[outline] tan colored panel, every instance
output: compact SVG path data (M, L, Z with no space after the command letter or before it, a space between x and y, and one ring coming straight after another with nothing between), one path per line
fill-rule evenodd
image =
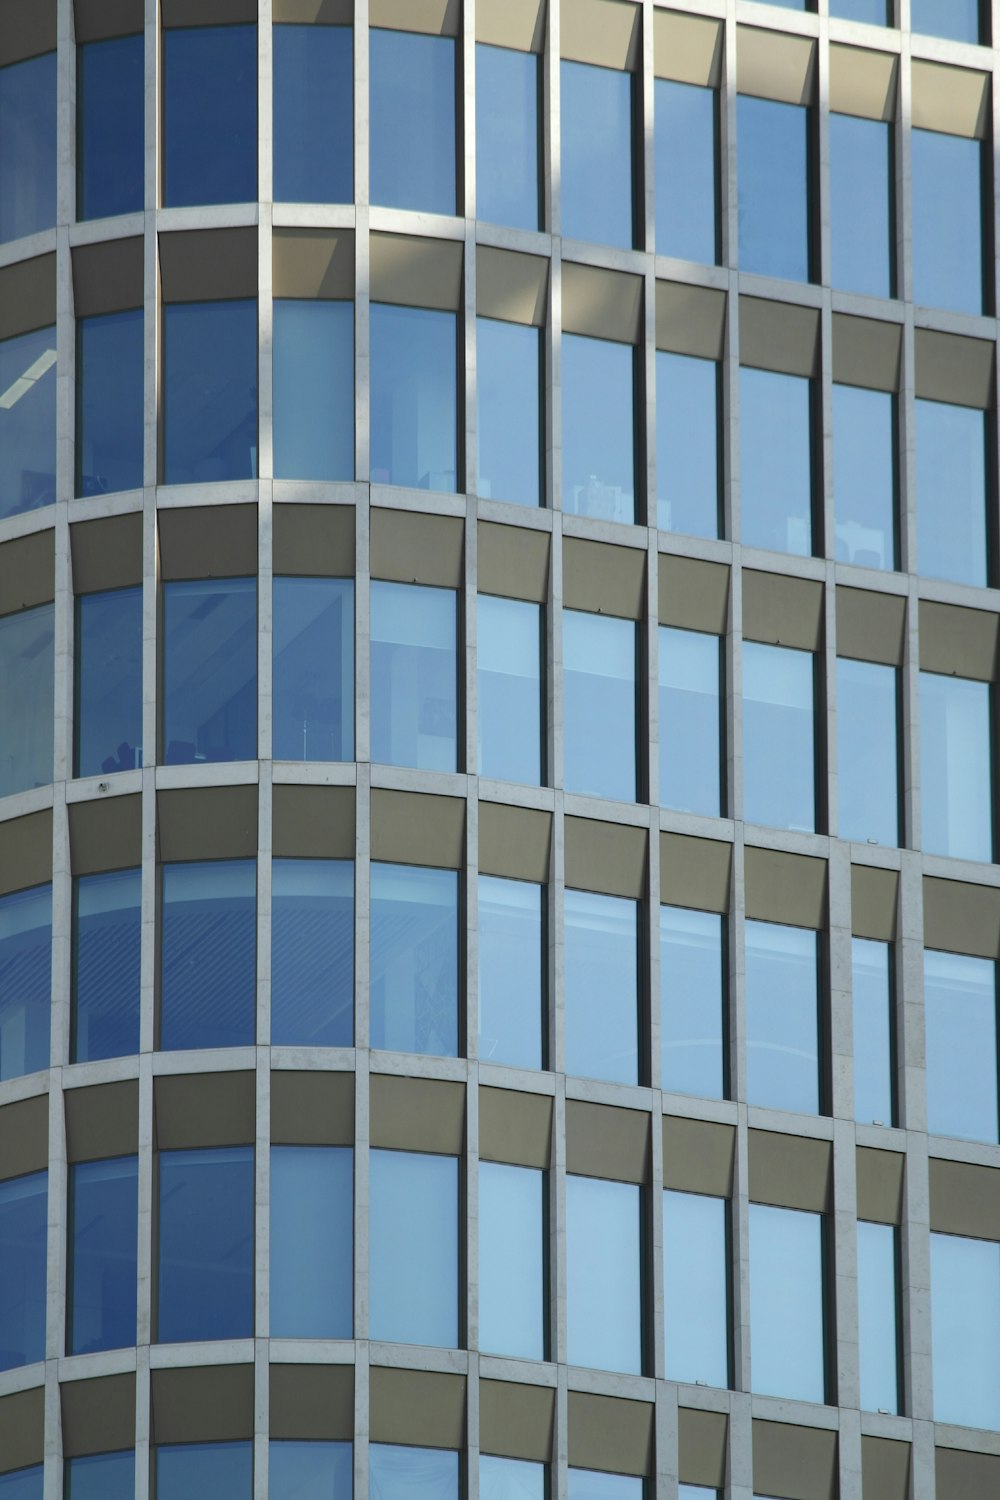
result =
M930 1224L931 1230L995 1241L1000 1241L1000 1171L993 1168L931 1157L929 1161Z
M480 592L544 603L548 595L550 533L543 531L480 521L478 525L478 587Z
M477 42L523 51L541 53L544 49L546 0L477 0L475 13Z
M407 1445L461 1449L465 1440L465 1411L466 1381L464 1376L373 1366L370 1371L370 1441Z
M653 13L654 39L654 70L656 76L695 85L719 87L722 69L724 29L721 21L656 8Z
M482 1159L546 1169L550 1166L553 1105L552 1096L481 1086L479 1090L479 1152Z
M915 334L915 384L917 397L986 410L993 405L995 384L995 356L993 343L983 340L960 337L927 329L916 329Z
M655 337L657 349L715 360L722 359L724 349L727 300L724 292L674 282L656 281ZM683 19L701 23L702 18L687 17ZM666 13L655 11L657 20Z
M274 23L342 25L349 26L354 24L354 0L272 0L272 15Z
M546 320L549 262L543 258L480 245L477 249L477 278L476 283L477 311L479 315L543 328Z
M60 1385L62 1417L62 1452L66 1458L119 1451L135 1447L135 1374L127 1372L101 1378L66 1381Z
M420 793L416 794L374 788L371 796L372 858L383 861L443 868L462 869L465 859L465 801L461 799Z
M642 900L647 885L647 830L633 826L567 816L565 823L565 878L567 886L582 890L599 892Z
M671 1189L729 1198L732 1194L735 1146L735 1129L729 1125L666 1115L663 1120L664 1185Z
M832 1142L766 1131L750 1130L748 1144L749 1168L749 1196L754 1202L820 1213L829 1212L832 1205Z
M857 1147L856 1154L857 1215L859 1219L888 1224L900 1224L902 1217L905 1158L902 1153Z
M134 1154L138 1149L138 1081L131 1079L89 1087L65 1089L64 1098L68 1161L81 1162Z
M455 37L459 34L461 14L460 0L370 0L370 26Z
M165 303L222 300L238 298L256 298L258 289L258 248L256 227L161 233L159 237L159 258L162 298ZM193 0L200 5L203 0Z
M658 575L659 619L662 624L721 635L727 631L730 573L728 566L669 554L660 554Z
M837 1489L837 1435L835 1431L813 1429L787 1424L754 1420L752 1424L753 1436L753 1489L761 1495L794 1496L801 1500L835 1500Z
M804 106L813 102L816 88L816 42L809 39L740 25L737 29L737 85L738 92Z
M275 575L349 578L355 574L355 511L353 506L282 504L273 507L273 570Z
M820 650L823 633L824 592L822 583L818 581L747 570L743 572L743 634L745 639L813 651Z
M155 1145L159 1150L252 1144L255 1138L255 1108L254 1073L247 1071L181 1075L162 1075L154 1078L154 1107Z
M152 1439L156 1444L204 1441L233 1441L252 1438L254 1415L254 1368L251 1363L190 1368L152 1370Z
M936 1500L985 1500L1000 1493L1000 1457L990 1454L943 1448L935 1448Z
M354 859L355 853L355 792L353 787L329 787L274 784L273 793L273 855L279 857Z
M56 0L5 0L3 8L3 24L0 28L0 67L55 50L57 43ZM0 1461L0 1469L7 1467Z
M662 832L660 839L661 901L665 904L723 913L729 911L732 861L732 844Z
M989 115L989 75L925 60L914 59L911 64L912 126L960 136L983 139L987 135Z
M355 1081L353 1072L274 1070L271 1074L271 1140L275 1144L352 1146L355 1138Z
M819 372L820 344L820 315L817 309L799 307L786 303L772 302L742 295L739 300L740 336L740 365L814 378Z
M269 1369L270 1398L268 1427L271 1439L303 1441L350 1441L354 1434L354 1365L329 1365L317 1364L299 1365L271 1363Z
M0 1398L0 1473L5 1473L42 1462L44 1455L44 1427L45 1387L43 1385Z
M550 878L552 817L548 812L511 807L482 801L479 805L479 868L482 873L546 884Z
M54 597L54 529L47 529L0 544L0 616L11 614L52 601Z
M992 682L997 676L998 615L992 613L922 600L919 604L920 670Z
M371 510L371 574L374 579L456 588L461 588L464 569L464 523L461 518L376 508Z
M52 864L52 809L45 809L39 812L0 823L0 895L48 882L51 878Z
M890 53L832 44L829 49L830 69L830 109L839 113L882 121L894 121L897 112L898 59Z
M552 1430L555 1401L554 1388L482 1379L479 1386L480 1408L480 1447L484 1453L542 1462L550 1462L552 1450Z
M157 792L157 814L159 858L164 863L202 859L235 858L253 858L257 849L257 785L167 790Z
M654 1406L650 1403L605 1396L570 1390L568 1394L568 1452L570 1465L584 1469L643 1476L652 1474L654 1464Z
M568 1099L566 1106L566 1162L569 1173L642 1184L647 1183L650 1167L650 1116L644 1112Z
M69 804L71 866L73 875L89 874L138 867L141 862L141 796L137 794Z
M71 525L70 532L74 591L77 595L136 585L142 582L142 512L135 512Z
M161 15L163 28L243 23L249 24L257 22L257 0L161 0Z
M463 264L463 244L458 241L372 233L370 243L371 300L411 306L457 311L462 306Z
M722 1413L683 1408L678 1409L678 1475L681 1483L707 1486L711 1488L721 1489L725 1481L728 1418Z
M909 1494L910 1447L908 1443L883 1439L862 1434L862 1494L880 1500L908 1500Z
M902 666L906 623L906 597L901 595L874 592L838 586L836 592L837 656L895 666Z
M567 608L586 610L636 620L641 619L645 612L646 554L644 550L590 541L574 537L565 537L563 547L564 579L564 603Z
M1000 889L968 883L925 877L923 881L924 913L924 944L926 948L996 959L1000 954Z
M0 1110L0 1180L5 1180L44 1170L48 1163L48 1101L46 1095L38 1095L27 1099L6 1104Z
M273 230L273 296L277 298L340 300L353 298L355 286L355 237L352 230L277 227Z
M75 314L77 318L142 308L144 295L143 241L140 236L75 247L72 251L72 261Z
M639 67L641 39L640 7L620 0L563 0L561 11L561 56L569 60L633 71Z
M562 267L562 322L564 331L626 343L638 344L642 328L642 278L626 273L564 261Z
M895 940L897 933L898 894L898 872L865 866L852 866L852 931L856 936L890 942Z
M258 570L257 509L254 503L159 510L158 516L161 577L165 580L253 576Z
M56 314L56 257L54 252L32 259L18 262L0 269L0 341L31 331L54 325Z
M749 918L777 922L820 930L826 925L827 893L827 866L825 860L754 847L747 847L745 857L746 914Z
M902 347L902 325L834 313L832 319L832 374L834 382L872 389L894 392L898 390Z
M371 1146L459 1156L464 1152L465 1132L465 1087L462 1083L373 1073L370 1082Z

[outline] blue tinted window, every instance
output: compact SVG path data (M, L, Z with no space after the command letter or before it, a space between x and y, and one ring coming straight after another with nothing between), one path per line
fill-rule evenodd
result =
M859 1222L857 1227L860 1383L862 1409L895 1413L898 1409L898 1333L896 1228L892 1224Z
M823 1280L823 1221L820 1215L753 1203L749 1204L750 1298L752 1389L756 1393L822 1403L825 1398L824 1292Z
M834 287L879 297L890 297L893 290L892 261L892 126L886 122L830 112L829 120L830 142L830 228L831 280Z
M568 1483L567 1494L568 1500L644 1500L645 1484L643 1478L572 1468L568 1470Z
M546 1467L543 1463L524 1460L490 1456L483 1454L479 1462L479 1493L482 1500L546 1500Z
M141 487L143 479L144 367L144 323L141 309L79 319L77 326L76 494L87 496Z
M911 132L913 283L916 303L972 313L984 312L982 173L982 144L977 140L914 128Z
M55 498L56 403L56 340L54 326L0 341L0 519L52 504Z
M744 815L748 821L811 832L816 826L814 739L814 665L811 653L753 642L743 642Z
M477 604L477 659L479 775L537 785L542 775L541 606L531 602L480 594Z
M926 951L924 957L924 1000L927 1107L927 1127L929 1132L968 1140L994 1143L998 1141L997 1021L996 965L994 960L953 953Z
M453 1157L373 1149L370 1158L370 1337L404 1343L454 1347L458 1344L458 1160Z
M714 361L657 350L656 359L657 525L663 529L698 536L715 537L719 535L719 389L718 364Z
M721 812L722 778L721 651L718 636L663 626L659 628L659 723L660 805L716 817Z
M530 326L479 317L477 321L477 485L479 496L535 506L541 503L541 389L542 355L541 330Z
M660 969L661 991L662 1083L664 1090L722 1099L726 1083L724 1028L725 1002L724 919L716 913L660 906Z
M192 1500L193 1495L216 1496L221 1500L251 1500L253 1487L253 1445L251 1441L225 1443L206 1443L159 1446L156 1450L156 1500Z
M634 244L632 143L633 115L633 81L631 72L562 59L560 66L561 114L561 170L560 177L562 233L565 238L593 241L626 248Z
M454 491L457 487L457 324L455 312L377 303L371 305L371 482L410 486L435 491Z
M812 554L812 387L809 378L741 366L740 371L740 485L741 533L743 544L804 556Z
M275 202L351 203L353 196L353 29L343 26L279 24L273 27L273 129L274 133L273 194Z
M986 416L982 410L918 399L915 404L918 571L925 575L984 587L988 582Z
M839 831L841 838L893 846L899 843L898 746L898 669L892 666L838 657L836 667L838 761L838 807Z
M832 386L833 450L833 477L835 516L835 559L859 566L889 570L896 565L895 517L896 431L896 405L893 393L838 384Z
M378 581L371 582L371 760L432 770L455 771L458 765L457 722L457 596L453 590Z
M0 1371L43 1360L45 1351L47 1199L47 1171L0 1182Z
M452 1451L372 1443L369 1449L369 1500L422 1500L426 1496L434 1495L434 1500L459 1500L459 1453Z
M370 184L371 203L449 215L456 213L455 40L449 37L374 28L370 32Z
M563 507L567 512L627 523L635 521L634 351L630 345L568 333L562 338Z
M47 784L53 776L54 689L54 605L48 604L0 617L0 724L4 725L0 745L0 797Z
M270 1218L270 1333L272 1337L309 1338L351 1338L353 1331L353 1151L347 1147L281 1145L271 1147Z
M481 44L476 45L476 172L477 218L530 230L540 228L539 143L540 56L535 53Z
M658 78L654 82L655 110L655 167L656 253L714 265L718 257L717 198L717 97L715 89Z
M77 218L84 220L141 211L144 205L144 37L141 33L94 42L78 47L77 110Z
M165 305L163 309L163 482L168 484L213 482L257 477L257 305L255 299Z
M889 23L887 0L829 0L829 12L831 16L878 25L885 25Z
M353 1462L352 1443L343 1441L285 1441L272 1439L269 1444L269 1494L272 1500L353 1500Z
M679 1483L678 1488L678 1500L718 1500L718 1491L714 1488Z
M202 1150L163 1151L159 1156L159 1227L157 1340L164 1343L247 1337L253 1333L254 1191L254 1155L252 1146Z
M128 1157L79 1163L70 1167L70 1245L69 1250L67 1354L79 1354L131 1346L136 1343L136 1286L138 1223L137 1157Z
M809 113L803 106L740 94L737 99L739 262L743 271L807 282L810 272L810 192L808 151Z
M163 115L164 119L163 202L168 206L256 201L257 197L257 29L252 24L168 29L163 31Z
M636 742L637 714L636 663L636 627L632 621L569 610L563 611L564 679L564 782L567 790L626 801L635 801L637 785Z
M221 861L167 864L162 867L160 1046L163 1050L248 1045L254 1042L256 998L256 862L252 860L225 860Z
M567 1073L631 1084L639 1083L638 1013L639 1009L638 902L627 898L569 889L565 893L565 1068Z
M893 1076L894 1071L893 984L892 952L889 944L857 937L852 937L852 967L855 1117L859 1122L891 1125L895 1123Z
M66 1468L66 1500L133 1500L135 1481L135 1456L132 1450L69 1459Z
M48 1068L50 1059L50 1013L52 912L51 886L43 885L0 897L0 1081Z
M135 587L81 596L77 599L75 641L76 657L75 774L82 777L134 769L142 763L142 587Z
M274 474L276 478L333 481L354 479L354 304L350 301L275 299L273 306L273 422ZM326 27L302 27L324 33ZM276 33L290 28L278 27Z
M980 41L980 0L911 0L911 27L913 31L975 44Z
M543 1065L545 1006L544 891L540 885L481 874L478 881L479 1025L478 1054L482 1061L536 1069Z
M354 753L354 580L319 577L275 577L273 581L273 652L272 755L277 760L350 760Z
M458 1050L458 873L452 870L374 863L371 867L371 1046L414 1053L455 1056Z
M4 1500L43 1500L43 1465L38 1465L0 1475L0 1497Z
M933 1404L935 1420L959 1425L1000 1429L1000 1243L931 1232L930 1242Z
M991 684L921 671L920 678L920 720L922 845L927 852L986 862L992 859Z
M479 1346L483 1351L541 1361L545 1354L544 1235L545 1211L545 1176L540 1170L490 1161L479 1162Z
M133 1054L139 1051L141 876L138 869L79 876L74 883L72 1061L80 1062Z
M815 1114L820 1108L818 935L812 930L750 920L745 925L747 1068L747 1099L751 1104Z
M162 743L166 765L254 759L257 753L257 609L255 577L167 582L163 587L163 654Z
M346 860L278 858L272 864L271 1011L271 1042L276 1045L351 1046L353 1042L354 944L354 862Z
M668 1190L663 1192L663 1261L666 1377L673 1380L724 1387L729 1384L729 1296L727 1207L724 1199Z
M570 1175L566 1179L567 1331L568 1361L573 1364L638 1374L642 1372L643 1350L641 1272L641 1189L634 1184Z
M54 226L56 215L56 151L57 85L56 52L52 52L0 68L0 243L20 238Z

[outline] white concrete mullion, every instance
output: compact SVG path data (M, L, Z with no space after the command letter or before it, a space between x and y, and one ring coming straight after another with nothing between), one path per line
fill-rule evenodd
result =
M470 1062L466 1095L466 1136L464 1212L465 1222L465 1346L468 1350L466 1445L467 1449L466 1500L479 1500L479 1358L477 1352L480 1343L479 1318L479 1089L478 1065ZM461 1246L458 1263L462 1264Z
M553 1427L552 1456L550 1471L550 1500L566 1500L568 1489L568 1417L567 1354L567 1264L566 1241L566 1109L565 1077L560 1070L556 1077L552 1124L552 1166L549 1174L550 1250L549 1284L551 1298L549 1359L557 1362L557 1383Z
M636 84L640 92L639 105L636 115L640 138L636 144L642 192L637 218L641 227L639 244L649 257L647 279L653 279L652 257L655 252L654 147L655 126L654 49L653 0L640 0L640 21L641 27L639 65L636 74Z
M836 1400L842 1409L838 1450L840 1476L838 1500L862 1500L861 1479L860 1378L858 1331L857 1220L855 1130L853 1120L841 1119L834 1123L833 1154L833 1196L832 1233L834 1313L831 1329L837 1383Z
M259 1045L256 1050L256 1091L254 1172L255 1194L254 1233L255 1242L254 1399L254 1500L267 1500L268 1490L269 1377L270 1203L270 1049Z
M658 1088L652 1091L653 1108L650 1118L650 1178L648 1190L649 1248L650 1258L645 1301L646 1330L648 1353L646 1373L655 1377L659 1386L665 1377L665 1334L663 1257L664 1237L663 1195L664 1187L663 1114L662 1096Z

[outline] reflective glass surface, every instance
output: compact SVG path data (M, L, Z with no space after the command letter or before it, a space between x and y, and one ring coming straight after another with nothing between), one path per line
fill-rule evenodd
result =
M617 896L566 889L564 906L565 1069L566 1073L630 1084L639 1083L639 913L637 901Z
M372 1047L452 1057L458 1052L458 909L459 879L457 871L372 862L371 871L371 1043Z
M38 1465L0 1475L0 1500L43 1500L43 1465Z
M933 1411L935 1420L973 1427L1000 1429L1000 1278L1000 1243L931 1232L930 1241L932 1373L934 1394Z
M79 596L76 602L75 643L76 656L75 711L75 775L90 776L134 769L142 763L142 587L135 587Z
M256 1002L256 860L221 860L217 861L165 864L162 869L160 1027L161 1050L247 1045L254 1042Z
M565 332L562 339L563 507L567 512L627 523L635 521L634 349L629 345Z
M889 1223L857 1222L859 1353L862 1409L894 1413L898 1412L898 1332L896 1227Z
M113 1159L81 1162L71 1166L69 1191L70 1239L69 1248L67 1354L79 1354L128 1347L136 1344L136 1290L138 1223L137 1156L126 1156Z
M370 195L372 204L443 214L456 213L455 40L451 37L374 28L370 29Z
M564 701L564 783L567 790L624 801L635 801L637 788L637 747L636 628L633 621L564 609L563 614Z
M482 1061L536 1069L542 1067L545 1015L544 887L536 884L480 874L478 881L479 1024L478 1055Z
M911 203L914 300L926 306L975 313L984 311L982 172L982 146L978 140L915 128L911 132L912 199Z
M718 257L717 202L717 90L656 77L654 81L655 133L654 143L656 226L656 253L714 265Z
M633 120L633 79L630 71L562 59L560 63L561 139L560 188L563 237L631 248L634 242L632 138Z
M271 1042L276 1045L351 1046L353 1042L354 942L354 864L348 860L275 858L272 863L271 1004Z
M541 226L539 106L540 100L540 57L537 53L477 43L476 50L476 211L480 219L531 230Z
M838 813L840 838L893 846L899 843L898 669L892 666L839 657L836 664Z
M924 990L927 1126L929 1132L968 1140L994 1143L999 1140L998 1123L996 961L962 954L924 950Z
M737 96L739 262L741 270L806 282L810 274L809 171L808 151L809 117L806 107L742 94Z
M892 296L892 126L887 122L831 112L829 116L831 284L835 287L872 296L887 297Z
M719 535L719 370L716 361L656 350L657 525L663 529L698 536L715 537Z
M980 0L911 0L911 26L913 31L975 44L980 42Z
M354 584L352 579L278 576L273 579L273 662L272 753L275 760L351 760L354 746Z
M831 16L876 25L885 25L889 23L887 0L829 0L829 12Z
M273 457L275 478L332 481L354 479L354 301L276 299L273 304ZM312 25L300 29L321 32L338 29ZM274 28L276 35L289 28L283 26Z
M718 636L664 626L659 626L659 741L660 803L664 806L714 817L720 815L722 796L722 717L721 694L722 660Z
M350 1339L353 1331L353 1151L350 1147L273 1145L270 1154L270 1333L271 1337Z
M751 1367L752 1390L757 1393L820 1403L825 1399L824 1301L823 1274L823 1223L821 1215L754 1203L749 1204Z
M448 492L457 490L457 315L450 311L373 303L370 310L371 371L371 481Z
M920 672L920 721L922 842L925 851L987 862L992 858L991 691L989 683L931 673Z
M459 1455L457 1451L406 1447L376 1443L369 1446L369 1500L424 1500L432 1495L435 1500L460 1500Z
M0 519L52 504L55 500L56 406L56 336L52 326L0 341Z
M54 604L47 604L0 617L0 724L4 725L0 742L0 797L50 783L53 772L54 687Z
M0 1081L48 1068L50 1059L50 1013L52 913L51 885L41 885L0 897Z
M568 1174L566 1180L567 1332L568 1361L572 1364L638 1374L642 1372L643 1348L641 1270L641 1189L633 1184Z
M141 33L92 42L77 47L77 218L83 220L140 211L144 208L144 37Z
M678 1488L678 1500L718 1500L718 1492L715 1488L679 1483Z
M164 764L182 764L254 759L257 753L257 578L226 578L209 580L169 581L163 584L161 738Z
M135 1456L133 1450L70 1458L66 1466L66 1500L133 1500L135 1481Z
M476 320L477 353L476 374L477 406L477 486L479 496L535 506L541 503L542 330L526 325L481 317Z
M353 1460L352 1443L344 1441L296 1441L271 1439L268 1451L270 1500L353 1500Z
M747 1099L752 1104L816 1114L820 1107L818 934L812 930L747 919L745 930L747 1066Z
M545 1352L544 1322L545 1312L545 1175L532 1168L482 1160L479 1167L479 1346L485 1352L541 1361Z
M457 596L454 590L373 580L371 587L371 757L373 761L430 770L455 771L458 766L457 725Z
M984 587L988 580L987 508L988 504L986 455L987 427L985 412L976 409L918 399L915 403L915 420L918 571L925 575Z
M665 1369L667 1379L726 1388L729 1383L729 1294L727 1212L725 1199L668 1190L663 1192L663 1258L665 1342Z
M895 520L896 423L895 400L891 393L833 383L832 389L833 451L833 477L835 516L835 559L859 566L890 570L896 565Z
M143 478L143 407L144 325L142 309L79 319L77 325L76 493L82 497L141 487Z
M568 1483L567 1494L568 1500L643 1500L645 1489L643 1478L589 1470L569 1468L568 1473Z
M134 1054L139 1051L141 876L139 868L77 877L74 883L72 1061L81 1062Z
M892 951L888 943L857 937L852 937L852 969L855 1118L864 1123L895 1124L893 1076L894 1072L893 979Z
M224 1443L204 1443L177 1445L162 1445L156 1448L156 1500L193 1500L194 1495L215 1496L219 1500L251 1500L253 1487L253 1445L251 1441Z
M459 1163L455 1157L373 1149L370 1156L370 1254L369 1281L371 1338L405 1343L455 1347L458 1342Z
M163 61L163 204L169 206L256 201L257 197L257 28L252 25L164 28L162 35Z
M660 906L660 950L662 1069L664 1090L713 1098L723 1098L726 1078L724 1030L725 1003L724 920L719 914L667 906Z
M543 772L541 655L542 651L541 606L532 602L480 594L477 601L478 770L481 776L538 785Z
M45 1343L47 1207L47 1172L43 1171L0 1182L0 1372L44 1359Z
M543 1463L524 1460L498 1457L482 1454L479 1461L479 1494L482 1500L546 1500L546 1467Z
M748 821L804 831L816 830L814 668L812 653L754 642L743 642L744 813Z
M809 378L741 366L739 374L740 408L740 478L741 534L744 544L806 557L812 553L812 387Z
M163 480L164 484L199 483L254 478L257 472L257 299L227 301L166 304L162 310L163 342Z
M163 1151L159 1154L159 1215L157 1341L165 1343L249 1337L253 1331L254 1201L254 1154L252 1146L211 1149ZM193 1491L178 1491L178 1500L186 1499Z
M350 203L353 198L353 29L349 26L277 24L273 28L273 194L275 202Z
M57 82L56 51L0 67L0 243L30 235L54 225L56 216L57 126Z

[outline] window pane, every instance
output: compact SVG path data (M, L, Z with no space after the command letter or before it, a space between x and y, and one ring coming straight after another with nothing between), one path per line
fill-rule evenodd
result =
M57 88L56 51L0 68L0 243L16 239L54 226L56 216L56 150ZM0 392L6 383L0 380Z
M718 1500L718 1491L714 1488L692 1485L688 1485L681 1483L678 1487L678 1500Z
M916 128L911 131L913 280L915 301L924 305L974 313L984 312L982 177L982 149L980 141Z
M931 1133L984 1142L998 1142L996 966L994 960L953 953L924 951L924 985L927 1127Z
M631 72L562 59L560 65L561 115L561 173L560 177L562 233L565 238L593 241L626 248L634 244L632 141L633 85Z
M930 1236L932 1349L935 1420L966 1426L1000 1429L1000 1245L994 1242L931 1232Z
M752 642L743 642L744 814L748 821L804 831L816 830L814 669L811 653Z
M0 617L0 721L3 725L3 735L0 741L0 797L47 784L53 776L54 677L54 604L45 605Z
M481 1061L535 1069L542 1067L545 1018L544 890L539 885L480 874L478 881L479 1021L478 1055Z
M256 201L257 197L257 28L252 25L165 28L162 33L164 112L163 204L169 206Z
M482 44L476 45L476 178L477 216L481 219L531 230L540 228L539 143L540 56L535 53Z
M0 1182L0 1370L11 1369L43 1360L45 1350L47 1202L47 1172L43 1171Z
M77 366L76 495L89 496L141 487L143 478L144 375L143 312L139 309L79 319L77 325Z
M167 484L198 483L255 478L257 469L257 304L255 299L168 305L163 307L163 482Z
M371 1046L414 1053L456 1057L458 1049L458 873L452 870L372 863L371 870Z
M871 390L834 383L832 389L834 502L835 506L835 559L859 566L890 570L896 565L895 521L896 422L894 396L889 392Z
M729 1296L727 1211L725 1199L667 1190L663 1194L663 1257L666 1378L725 1388L729 1383Z
M133 1450L68 1459L66 1471L66 1500L133 1500L135 1481L135 1457Z
M821 1403L825 1400L822 1216L753 1203L749 1204L752 1384L753 1392Z
M859 1350L862 1409L894 1413L898 1412L898 1356L896 1239L897 1231L892 1224L859 1222L857 1227L859 1328Z
M545 1176L540 1170L483 1160L479 1168L479 1346L483 1351L539 1361L545 1356L544 1234Z
M161 1050L251 1045L255 1035L256 987L256 860L225 860L221 861L166 864L162 868L160 1044Z
M724 1012L725 1008L724 918L715 913L660 906L660 950L662 1069L664 1090L715 1098L724 1098L725 1082Z
M371 591L371 760L432 770L453 771L457 769L457 595L453 590L372 580Z
M142 764L142 587L136 587L81 596L76 602L76 775L88 776L131 769Z
M373 1149L370 1158L370 1337L404 1343L456 1347L458 1343L458 1160L452 1157Z
M43 1465L37 1465L0 1475L0 1497L4 1500L43 1500Z
M562 339L563 507L567 512L627 523L635 521L634 354L632 346L565 332Z
M813 1114L820 1110L818 949L818 935L812 930L750 920L745 923L747 1065L747 1100L752 1104Z
M480 594L477 601L477 658L479 775L537 785L542 777L542 763L541 606L530 602Z
M737 99L739 259L741 270L801 281L809 280L810 263L808 134L809 118L806 107L740 94Z
M541 414L542 336L539 328L481 317L477 319L477 485L479 496L534 506L541 504Z
M564 906L565 1041L566 1073L630 1084L639 1083L638 1017L639 1007L638 930L638 903L628 898L567 889Z
M272 1439L269 1444L269 1494L272 1500L353 1500L353 1452L351 1443L343 1441L284 1441Z
M722 744L721 690L722 663L719 637L661 625L659 635L660 803L664 806L715 817L721 812Z
M271 1147L270 1226L270 1337L351 1339L353 1330L353 1150L343 1147L282 1145Z
M635 801L637 786L636 741L637 708L636 669L636 627L632 621L567 610L563 610L564 685L564 782L567 790L625 801Z
M69 1248L67 1353L74 1355L131 1346L136 1343L136 1292L138 1209L137 1157L128 1157L79 1163L70 1167L70 1244Z
M77 218L83 220L141 211L144 206L144 37L141 33L94 42L77 47Z
M812 551L812 384L808 378L741 366L739 374L740 404L740 480L741 534L744 544L807 557Z
M911 26L913 31L976 44L980 41L979 0L911 0Z
M639 1374L642 1370L642 1314L640 1229L641 1211L641 1188L632 1184L568 1175L566 1179L567 1287L568 1359L573 1364Z
M459 1453L451 1451L372 1443L369 1448L369 1500L423 1500L431 1495L436 1500L459 1500Z
M156 1500L192 1500L193 1495L216 1496L221 1500L251 1500L253 1485L253 1443L247 1442L207 1443L161 1446L156 1449Z
M354 580L317 577L276 577L273 581L273 686L272 731L275 760L349 760L353 757L354 699Z
M456 213L455 40L449 37L374 28L370 32L370 162L372 203L441 214Z
M483 1454L479 1461L479 1494L482 1500L546 1500L546 1465L539 1462L490 1456Z
M717 97L714 89L658 78L654 82L655 118L656 253L714 265L718 257L716 164L717 158Z
M656 372L657 525L663 529L698 536L715 537L719 536L719 499L718 364L714 361L656 350Z
M987 527L986 414L980 410L917 399L915 406L918 568L921 574L984 587L987 583Z
M352 1046L354 1037L354 864L347 860L274 858L272 865L271 1016L271 1040L273 1045Z
M838 657L836 664L839 832L841 838L893 846L899 843L898 742L898 669L892 666Z
M928 852L987 862L992 858L991 689L988 683L923 672L920 676L921 815L923 848Z
M892 126L886 122L830 112L829 119L830 143L830 172L831 280L834 287L874 296L892 296Z
M248 1337L253 1333L254 1204L254 1151L250 1146L207 1150L162 1151L159 1156L159 1238L157 1340L162 1343Z
M852 937L852 964L855 1118L864 1123L895 1124L893 1076L894 1071L893 972L891 948L887 943Z
M162 743L166 765L254 759L257 753L257 606L255 577L171 582L163 584L163 668Z
M643 1478L571 1468L568 1472L567 1500L643 1500L645 1490Z
M274 473L276 478L331 481L354 479L354 302L344 301L276 299L273 304L273 423ZM321 33L337 29L317 26L300 28ZM287 29L299 28L275 27L276 35Z
M136 869L77 877L74 885L72 1061L81 1062L133 1054L139 1051L141 901L141 873Z
M878 25L888 25L887 0L829 0L829 12L831 16Z
M51 886L45 885L0 897L0 1081L48 1068L50 1059L50 1012L52 913Z
M0 519L52 504L55 499L56 405L56 340L54 326L0 341Z
M457 489L457 320L455 312L373 303L370 312L371 367L371 482L410 486L435 491L451 492Z
M273 178L275 202L350 203L353 198L353 29L347 26L276 24L273 29Z

